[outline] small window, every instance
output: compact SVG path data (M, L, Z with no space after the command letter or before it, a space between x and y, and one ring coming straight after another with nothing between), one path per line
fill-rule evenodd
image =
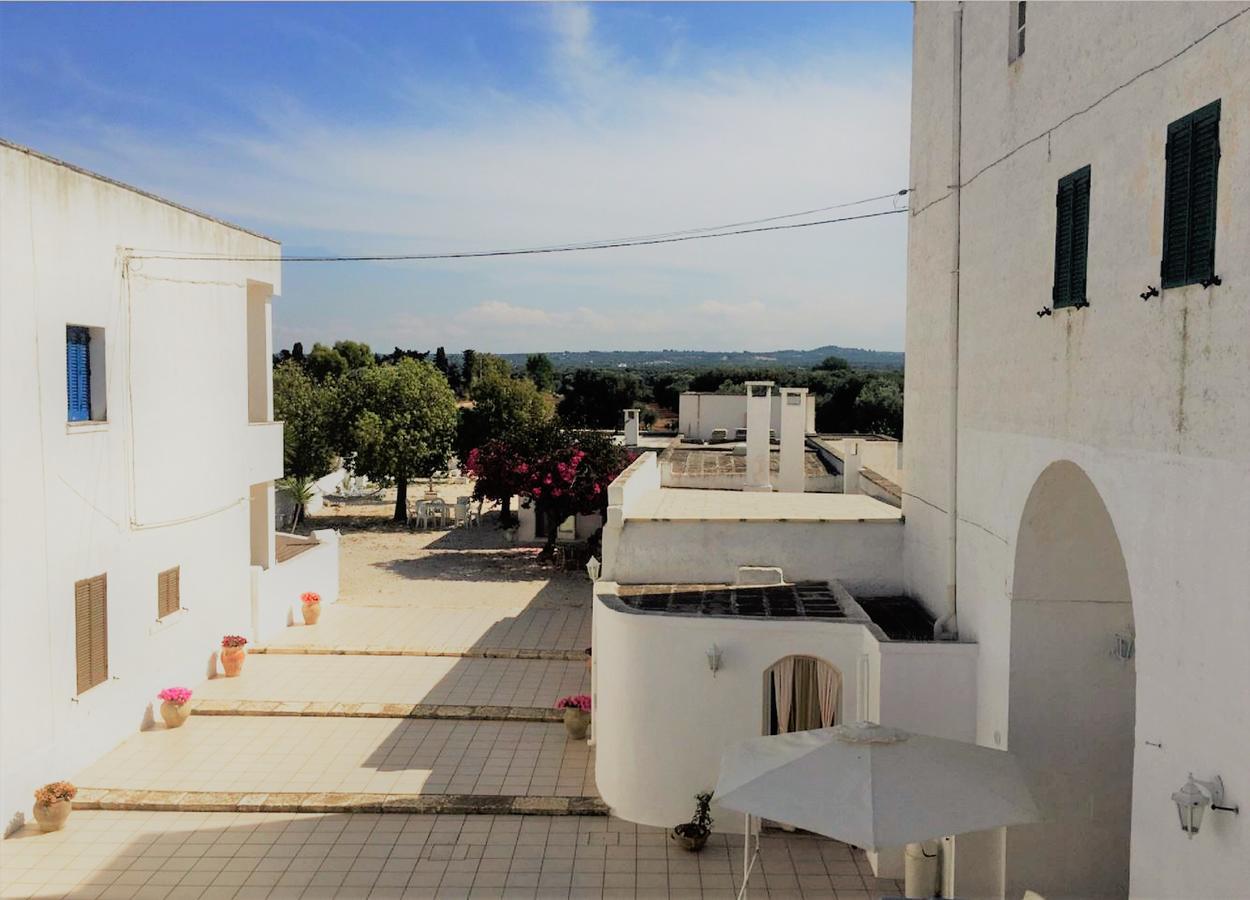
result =
M1167 288L1206 281L1214 275L1218 164L1220 156L1219 137L1220 101L1218 100L1168 125L1167 133L1163 239L1161 269L1162 287Z
M1086 302L1086 285L1091 169L1087 166L1059 180L1056 199L1056 224L1054 278L1052 293L1052 304L1055 309L1072 306L1084 306Z
M1009 63L1013 62L1025 53L1025 42L1027 7L1026 0L1010 3Z
M81 694L107 680L108 676L107 587L106 574L75 582L75 612L77 693Z
M158 573L158 619L162 619L171 614L181 609L180 596L180 570L178 566Z
M106 416L104 366L104 329L75 325L66 325L67 421L72 422L104 421Z

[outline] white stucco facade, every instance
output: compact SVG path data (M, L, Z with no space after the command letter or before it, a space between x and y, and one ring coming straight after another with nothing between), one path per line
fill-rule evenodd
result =
M253 567L273 567L273 480L282 473L282 425L272 422L270 297L280 290L280 263L150 258L154 256L278 256L278 243L12 145L0 144L0 354L3 367L0 485L0 747L4 760L0 804L6 829L30 810L34 786L67 777L150 720L155 693L170 685L195 685L213 673L222 634L253 635ZM101 575L107 578L107 679L80 693L76 677L75 582ZM91 421L67 421L67 329L69 325L91 328ZM179 567L181 609L158 620L157 574Z
M929 3L915 5L907 330L905 587L939 616L956 610L960 638L977 641L976 739L1023 755L1032 767L1050 824L958 839L954 867L958 896L1017 897L1028 887L1046 896L1240 897L1250 882L1250 712L1248 708L1250 540L1250 171L1250 14L1242 4L1028 4L1027 49L1014 63L1007 58L1012 5ZM1159 284L1168 124L1221 99L1215 265L1223 285L1174 287L1144 301L1138 295ZM1091 170L1086 308L1035 314L1051 304L1058 179L1088 164ZM1242 815L1210 811L1192 842L1180 829L1170 796L1191 772L1203 779L1219 774ZM1133 660L1112 659L1117 634L1136 637Z

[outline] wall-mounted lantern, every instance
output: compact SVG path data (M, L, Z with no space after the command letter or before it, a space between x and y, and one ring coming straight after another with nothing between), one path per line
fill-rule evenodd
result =
M1239 805L1225 805L1223 781L1217 774L1211 781L1198 781L1190 772L1186 784L1179 790L1172 794L1172 800L1176 804L1182 829L1191 840L1199 831L1205 811L1208 806L1216 810L1239 814Z
M601 573L601 561L592 555L588 560L586 564L586 571L592 583L597 583Z
M714 643L706 652L708 666L714 677L716 673L722 666L722 650Z

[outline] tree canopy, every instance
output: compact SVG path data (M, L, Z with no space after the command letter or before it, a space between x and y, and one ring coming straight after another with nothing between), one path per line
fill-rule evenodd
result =
M406 491L408 482L414 478L427 477L446 467L456 432L456 400L444 377L428 362L403 359L397 363L356 369L343 378L338 384L338 445L354 471L382 483L393 483L398 487L394 519L406 520Z
M526 360L526 374L537 389L544 392L550 392L555 388L556 376L554 365L545 353L529 354Z
M332 416L335 402L332 390L315 382L300 364L291 359L273 367L273 398L275 418L284 423L283 435L284 447L284 473L287 477L317 479L332 471L337 461L332 438Z
M305 365L310 376L320 384L340 377L348 371L348 362L337 350L316 342L305 358Z

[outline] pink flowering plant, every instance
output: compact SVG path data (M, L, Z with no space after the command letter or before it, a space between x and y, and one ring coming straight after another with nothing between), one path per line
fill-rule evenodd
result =
M224 648L240 648L246 645L249 641L241 635L227 635L222 637L221 646Z
M587 713L591 712L591 699L590 695L584 694L571 695L560 698L555 705L555 709L577 709Z
M188 702L192 695L192 691L188 688L184 687L170 687L160 691L157 696L162 701L171 703L177 706L181 706Z
M308 604L319 603L321 599L318 593L312 592L306 592L301 595L301 599L304 604Z

